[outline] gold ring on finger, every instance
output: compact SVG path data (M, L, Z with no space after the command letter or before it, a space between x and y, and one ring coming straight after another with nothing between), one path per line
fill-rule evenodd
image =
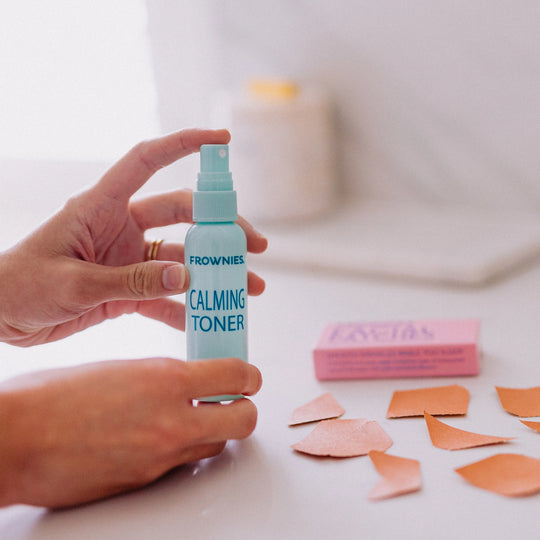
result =
M148 248L147 255L147 260L156 260L157 258L157 254L160 246L164 241L164 239L156 239L151 242Z

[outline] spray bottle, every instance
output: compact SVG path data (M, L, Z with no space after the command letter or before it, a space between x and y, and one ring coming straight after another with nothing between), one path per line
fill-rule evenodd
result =
M186 295L186 325L187 359L191 360L236 357L247 361L247 292L246 237L240 226L235 223L237 217L237 203L231 174L229 170L229 150L227 145L202 145L200 151L200 171L197 182L197 190L193 195L193 219L195 223L188 231L185 241L185 262L190 274L190 285ZM224 401L243 397L227 395L199 398L203 401Z

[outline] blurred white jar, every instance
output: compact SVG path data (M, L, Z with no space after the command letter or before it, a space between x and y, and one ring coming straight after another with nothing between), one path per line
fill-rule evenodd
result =
M230 165L237 191L239 212L245 217L255 222L268 224L315 218L328 212L334 205L337 199L336 172L334 162L332 114L329 100L323 92L314 88L302 88L288 80L262 80L252 82L243 94L222 96L218 99L214 119L220 126L228 127L232 134L230 158Z

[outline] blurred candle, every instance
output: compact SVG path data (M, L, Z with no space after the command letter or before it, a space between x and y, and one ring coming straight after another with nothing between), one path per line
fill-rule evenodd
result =
M254 222L273 223L310 219L324 215L332 209L337 199L336 173L334 162L332 115L330 102L324 92L315 88L302 88L292 80L252 80L244 91L235 95L221 96L217 103L215 118L217 123L230 129L232 134L231 147L231 165L234 169L239 201L243 215Z

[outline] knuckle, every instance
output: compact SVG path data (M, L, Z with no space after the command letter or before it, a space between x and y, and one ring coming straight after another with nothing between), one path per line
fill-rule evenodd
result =
M154 165L150 155L149 154L149 141L141 141L133 147L131 152L135 156L137 160L145 169L150 170L154 170Z
M152 174L161 168L165 153L157 141L142 141L133 147L132 151L138 161L148 173Z
M184 386L188 379L188 376L185 362L177 359L165 357L151 358L146 360L146 371L148 380L152 380L157 386L158 390L161 394L164 401L170 399L173 403L181 398Z
M126 286L130 293L137 297L147 297L152 291L151 275L150 276L146 265L139 264L134 266L127 274L126 280L127 280Z
M177 222L192 222L193 195L192 191L185 189L177 191L176 196L177 203L174 212L174 217Z
M190 383L191 375L186 362L181 360L168 358L163 360L164 364L164 368L166 372L169 384L173 384L178 389L184 389ZM173 379L175 383L171 383Z
M171 357L158 357L154 358L148 359L149 368L153 371L159 368L168 376L169 371L174 370L179 368L182 369L183 362L178 360Z
M71 215L76 214L80 211L80 207L81 199L82 198L81 194L70 195L63 205L63 211Z

